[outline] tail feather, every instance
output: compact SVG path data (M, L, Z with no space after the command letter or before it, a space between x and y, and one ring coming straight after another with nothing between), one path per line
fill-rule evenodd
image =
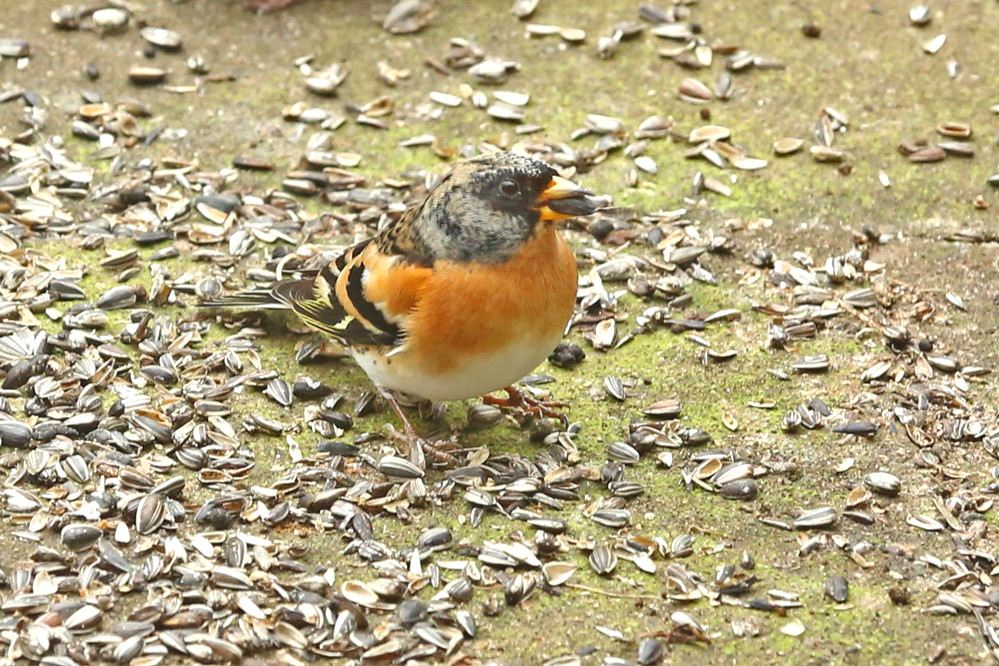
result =
M208 301L201 303L201 307L248 307L270 309L290 309L298 302L314 298L314 280L287 280L274 283L270 288L254 289L236 293L213 301Z
M223 297L217 300L201 302L198 306L208 308L231 307L249 307L271 309L288 309L289 305L276 299L270 289L257 289L237 293Z
M314 275L305 271L296 271L297 278L280 280L266 288L252 289L201 303L201 307L214 308L290 309L308 326L348 345L397 346L403 339L404 335L399 326L385 319L378 307L368 302L363 292L365 267L356 251L365 248L371 241L367 240L349 249L337 260L327 263ZM336 297L335 290L348 267L347 298L352 308L352 312Z

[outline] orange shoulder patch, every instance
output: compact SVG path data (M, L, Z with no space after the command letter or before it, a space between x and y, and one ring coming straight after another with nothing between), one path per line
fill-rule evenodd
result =
M433 273L431 268L404 263L379 252L376 245L372 244L365 249L360 258L367 270L367 276L365 282L365 297L390 317L395 317L408 314L417 307L425 287Z

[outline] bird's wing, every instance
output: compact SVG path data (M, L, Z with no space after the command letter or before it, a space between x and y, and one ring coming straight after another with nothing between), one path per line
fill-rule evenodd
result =
M407 317L417 306L422 296L423 288L433 273L433 269L423 264L410 261L406 255L384 253L378 243L372 243L348 262L336 278L329 298L346 313L336 328L341 339L354 344L375 344L394 347L400 347L405 342ZM321 286L316 291L326 288Z
M350 260L362 251L373 239L369 238L345 249L340 255L320 268L306 268L295 272L296 277L292 279L283 279L273 283L270 287L242 291L216 300L200 303L201 307L248 307L268 309L293 309L294 304L306 302L316 297L315 290L321 278L332 283Z
M306 325L349 345L370 345L398 347L405 343L406 318L420 300L423 286L433 273L433 262L420 254L409 233L399 233L399 228L408 226L420 210L415 206L377 236L354 245L324 267L312 278L280 280L269 288L243 292L203 305L292 309Z

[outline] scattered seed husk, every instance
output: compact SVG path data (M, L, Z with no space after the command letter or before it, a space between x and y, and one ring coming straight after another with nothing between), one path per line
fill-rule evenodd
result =
M864 481L864 485L873 492L890 497L894 497L899 494L901 487L901 482L897 477L889 473L881 472L875 472L865 476Z
M600 509L591 514L590 519L603 526L617 528L624 527L629 523L631 515L630 511L623 509Z
M568 581L579 568L574 564L569 562L563 562L553 561L544 564L541 568L547 584L558 587Z
M942 141L937 144L939 148L943 150L948 156L965 157L969 158L975 156L975 150L974 146L968 143L955 141Z
M754 500L758 495L758 487L754 479L749 478L732 481L724 484L720 486L719 491L724 498L729 499L748 501Z
M518 92L500 90L493 92L493 95L496 100L505 104L513 106L526 106L530 100L530 94Z
M693 35L688 24L677 22L670 22L668 23L662 23L656 26L652 31L655 36L667 39L683 41L688 41Z
M805 631L805 626L799 619L795 619L781 627L781 632L788 636L797 637L803 635Z
M592 550L589 556L589 562L593 571L599 575L607 575L613 572L617 565L618 559L614 552L605 544L601 542Z
M556 25L529 23L526 27L527 34L531 36L540 36L538 37L557 35L560 33L561 28Z
M196 74L203 75L208 74L210 70L209 64L203 56L197 55L189 57L185 62L186 65L191 72Z
M908 159L912 162L923 163L939 162L946 158L946 152L938 145L930 145L918 149L908 155Z
M666 419L673 419L678 418L681 412L681 404L678 400L672 399L667 399L651 404L643 410L646 415L653 418Z
M87 550L96 543L98 539L102 536L102 531L98 528L94 526L86 524L70 524L63 528L60 534L60 541L70 550L78 552Z
M678 94L682 100L694 103L701 104L705 103L713 99L713 93L708 87L697 79L689 78L685 78L680 84L678 88Z
M820 372L826 371L830 365L830 360L828 356L824 354L807 356L792 364L792 368L796 371L801 373Z
M809 151L815 161L825 163L841 163L845 158L845 154L842 150L822 145L810 146Z
M922 50L928 54L934 55L942 49L947 40L947 36L944 34L940 34L922 43Z
M946 292L945 297L950 304L962 311L966 311L967 309L963 298L959 295L955 293L951 292Z
M912 6L908 13L909 19L912 24L918 26L924 26L929 24L932 18L930 8L926 5L921 4Z
M498 102L490 105L487 109L487 113L493 117L502 120L517 122L522 121L525 117L525 113L521 108Z
M936 129L937 133L949 137L966 139L972 137L972 129L969 123L950 121L938 125Z
M433 13L433 4L424 0L398 0L389 10L382 23L383 29L393 34L408 34L418 32L426 26Z
M149 85L163 82L167 77L168 72L164 69L157 67L150 66L132 65L128 71L128 77L131 82L138 85Z
M695 144L707 141L720 141L730 138L730 129L726 127L715 125L708 125L695 128L689 134L688 139L690 143Z
M766 167L768 163L767 160L739 155L737 155L729 158L729 161L732 166L738 169L752 171L758 170Z
M924 514L907 516L906 523L913 527L926 531L936 532L937 531L943 531L944 525L935 519Z
M609 459L627 463L634 463L638 462L641 456L638 450L629 444L622 442L613 442L607 449L607 455Z
M603 134L621 132L624 128L623 122L619 118L598 114L588 114L584 121L585 127L591 131Z
M868 437L873 436L877 431L877 425L868 421L852 421L831 427L833 432L850 435Z
M645 155L640 155L634 159L635 166L642 171L649 174L656 174L658 170L656 163L652 158Z
M800 139L792 137L785 137L774 142L773 147L775 154L783 156L789 155L799 151L804 146L804 141Z
M860 375L860 379L865 382L875 381L883 378L889 373L892 367L892 363L885 361L878 361Z
M140 36L147 42L166 51L174 51L180 49L182 44L182 40L180 34L175 31L169 29L151 26L146 26L140 30Z
M389 477L408 478L423 478L424 472L415 465L406 459L395 456L386 456L378 461L378 470Z
M123 29L129 22L130 14L127 10L116 7L105 7L96 10L91 14L91 19L96 27L103 32L114 32Z
M827 506L803 512L794 520L793 525L796 529L810 529L830 527L836 523L838 519L838 515L834 509Z
M439 104L450 107L457 107L461 105L462 101L461 97L447 93L436 91L432 91L429 95L431 100Z
M711 191L726 197L731 197L732 193L732 189L714 177L707 177L703 179L703 185L704 189Z
M535 11L539 3L539 0L515 0L511 9L512 13L518 18L522 20L529 18Z

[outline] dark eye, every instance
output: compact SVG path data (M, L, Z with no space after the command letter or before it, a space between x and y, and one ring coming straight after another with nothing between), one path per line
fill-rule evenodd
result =
M506 196L511 197L518 195L520 192L520 186L515 180L507 179L501 182L499 187L502 194Z

